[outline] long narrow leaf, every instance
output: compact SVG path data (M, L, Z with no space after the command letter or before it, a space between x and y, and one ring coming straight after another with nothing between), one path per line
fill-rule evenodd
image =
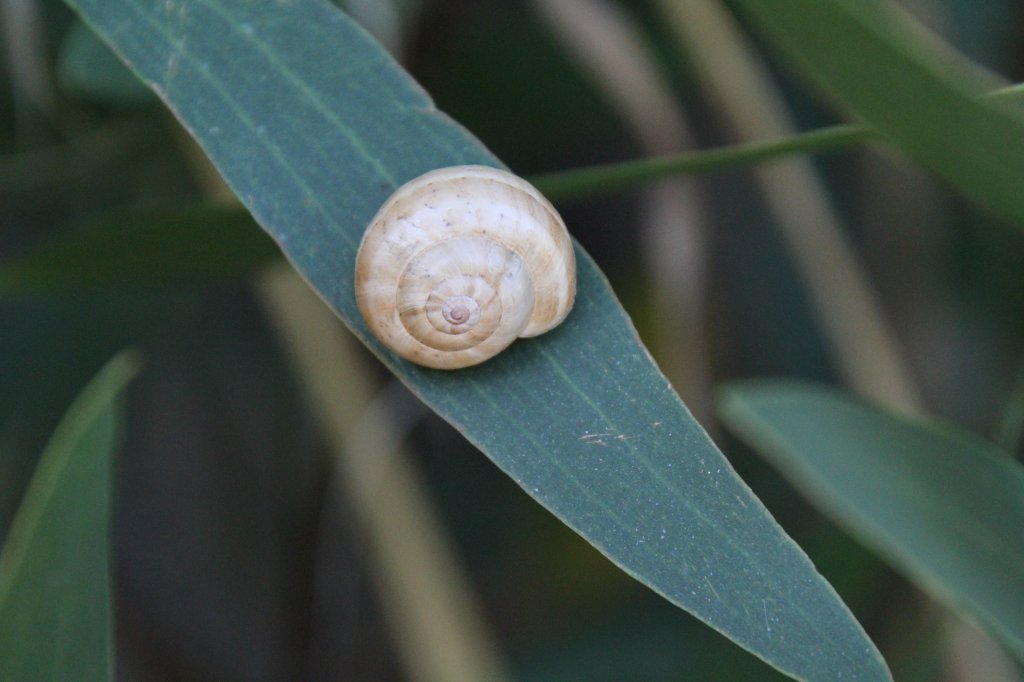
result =
M5 682L113 679L113 644L111 610L111 462L116 444L120 418L119 396L136 371L136 361L129 355L120 355L110 362L80 394L56 430L40 461L13 523L0 560L0 676Z
M579 249L579 292L575 309L561 328L533 340L521 341L485 365L455 372L430 371L401 361L370 336L356 308L353 287L354 256L364 227L382 202L399 184L431 168L462 163L501 164L478 142L440 112L399 67L357 27L324 0L265 3L231 0L172 3L134 0L72 0L83 16L166 102L197 139L257 221L277 240L287 257L363 342L428 404L462 432L530 494L634 576L777 667L802 679L888 679L888 672L870 641L832 590L732 470L656 369L596 265Z
M0 296L30 293L131 286L144 288L170 284L199 283L228 280L250 275L280 254L275 245L243 209L197 205L189 207L173 207L121 210L60 233L14 257L0 263Z
M1024 194L1019 190L1024 171L1024 116L1011 105L979 96L993 83L981 78L967 60L933 38L886 0L737 0L735 4L773 43L830 96L916 160L945 178L968 196L1024 227Z
M910 421L854 401L824 388L785 382L733 385L725 394L720 411L728 425L769 458L825 510L852 529L921 586L990 627L1024 661L1024 468L992 444L942 424Z

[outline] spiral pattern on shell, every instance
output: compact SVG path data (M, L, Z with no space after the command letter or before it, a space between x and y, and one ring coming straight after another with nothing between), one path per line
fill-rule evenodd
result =
M365 233L356 261L356 297L361 312L372 332L398 355L419 364L444 370L472 366L491 358L519 337L540 335L558 325L571 310L575 294L575 261L571 241L562 220L548 201L531 185L508 172L484 166L458 166L431 171L401 186L381 207Z

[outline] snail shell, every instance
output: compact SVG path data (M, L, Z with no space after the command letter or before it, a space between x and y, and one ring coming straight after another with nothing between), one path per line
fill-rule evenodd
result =
M370 329L384 344L404 358L432 368L453 369L479 364L497 354L517 338L539 335L558 325L571 310L575 294L575 261L571 241L562 219L551 205L532 185L505 171L483 166L457 166L431 171L401 186L381 207L365 233L357 256L355 288L358 306Z

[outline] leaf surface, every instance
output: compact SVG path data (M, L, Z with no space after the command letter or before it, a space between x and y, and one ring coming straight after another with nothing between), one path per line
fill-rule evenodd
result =
M136 371L136 361L128 354L113 359L80 394L58 426L43 455L11 527L0 561L0 677L9 682L48 680L99 680L114 679L111 595L111 468L119 428L121 391Z
M927 590L991 628L1024 661L1024 468L994 445L943 424L911 421L857 402L826 388L789 382L738 383L725 390L720 412L726 423L792 479L814 501Z
M352 270L363 229L385 198L400 184L432 168L467 163L501 165L478 141L436 109L420 88L360 29L327 2L252 3L239 0L204 0L186 3L127 0L73 0L71 4L157 92L202 145L234 191L295 266L360 339L420 397L459 430L536 499L632 575L783 671L804 679L888 679L888 673L876 650L836 594L737 476L658 371L600 271L586 253L577 248L579 287L576 307L562 326L536 339L522 340L485 365L454 372L432 371L401 361L370 336L356 308Z
M1024 195L1019 188L1024 174L1024 117L1014 103L981 96L994 83L979 70L885 0L737 0L736 6L774 45L832 98L918 162L936 172L967 195L1024 228Z

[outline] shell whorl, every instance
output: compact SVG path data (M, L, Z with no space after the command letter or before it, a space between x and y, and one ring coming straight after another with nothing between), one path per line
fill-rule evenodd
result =
M361 313L374 334L402 357L433 368L452 369L477 364L497 354L519 336L534 336L552 329L566 317L575 297L575 262L570 238L558 213L536 189L511 173L483 166L458 166L431 171L401 186L381 207L365 233L356 262L356 296Z

